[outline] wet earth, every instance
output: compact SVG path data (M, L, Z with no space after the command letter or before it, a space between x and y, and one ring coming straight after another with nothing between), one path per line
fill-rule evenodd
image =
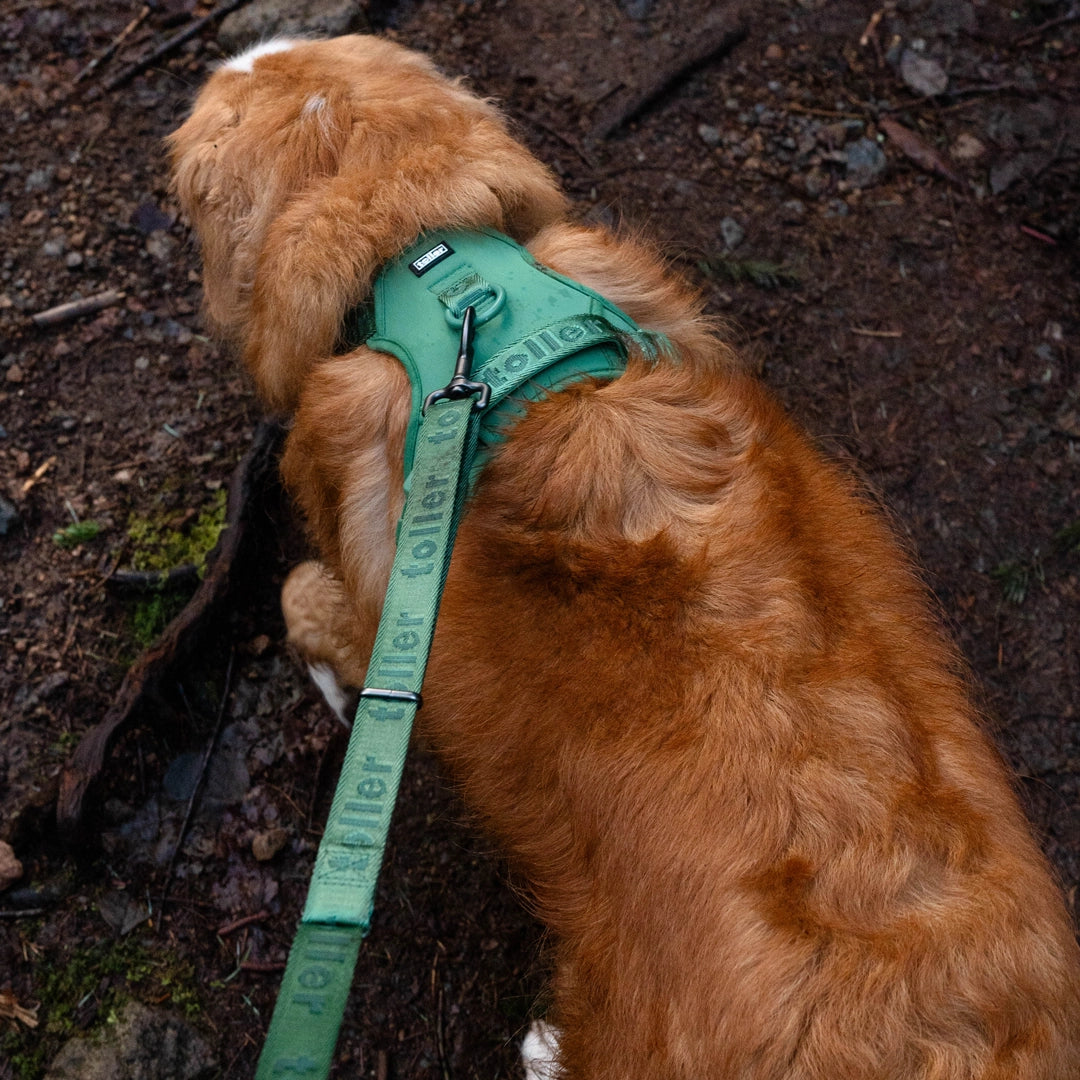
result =
M301 527L270 478L248 492L244 545L228 575L228 593L122 725L74 827L55 818L60 776L81 741L109 712L138 658L191 596L226 514L225 491L252 441L261 411L236 360L205 336L196 249L169 191L161 140L183 117L195 88L223 55L279 31L372 29L420 49L505 107L523 140L558 171L581 216L650 234L700 287L752 365L825 449L861 473L915 556L972 671L972 686L1074 912L1080 865L1080 16L1070 2L974 0L786 0L744 7L691 0L548 0L250 2L151 56L212 9L193 0L6 0L0 6L0 647L0 1080L94 1075L86 1055L113 1053L101 1076L252 1076L346 739L284 648L276 588L305 550ZM544 1005L544 942L499 862L429 758L418 750L408 766L370 936L362 950L334 1075L460 1080L516 1076L516 1042ZM121 1043L176 1024L175 1054L136 1064ZM38 326L32 317L78 299L91 309ZM163 588L153 571L196 566Z

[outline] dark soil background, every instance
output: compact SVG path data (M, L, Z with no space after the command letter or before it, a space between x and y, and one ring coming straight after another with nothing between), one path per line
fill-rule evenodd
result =
M504 105L525 141L559 172L581 215L649 233L699 285L761 375L825 448L865 475L915 554L974 673L974 689L1074 911L1080 872L1080 90L1080 11L1069 2L978 0L782 0L735 9L691 0L315 2L285 9L309 28L367 26L420 49ZM159 1057L141 1076L251 1076L345 740L284 649L275 590L304 549L298 525L271 482L256 486L227 601L198 627L193 655L168 667L123 729L86 804L81 832L55 826L59 774L82 736L106 715L132 662L191 592L118 594L116 575L146 559L146 523L179 546L157 560L192 561L211 543L229 481L261 414L239 365L204 336L197 253L170 194L160 139L182 119L194 90L220 56L285 25L272 2L255 0L117 85L126 67L211 10L193 0L0 0L0 732L0 879L0 1079L94 1074L72 1060L122 1039L132 998L179 1024L191 1054ZM363 948L335 1075L456 1079L516 1076L516 1040L543 1004L543 934L522 910L499 864L427 757L417 752L405 780L372 933ZM92 314L38 328L32 314L113 288L124 296ZM198 795L180 850L174 854L193 790Z

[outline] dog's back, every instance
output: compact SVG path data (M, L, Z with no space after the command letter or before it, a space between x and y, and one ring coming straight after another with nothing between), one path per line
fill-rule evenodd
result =
M575 389L533 407L484 476L459 540L431 675L432 707L426 723L475 807L516 856L559 943L560 1060L568 1077L1069 1077L1080 1074L1080 964L1069 921L995 752L976 726L952 650L943 641L924 594L878 514L850 478L824 462L758 385L690 342L668 366L636 366L617 383ZM557 268L588 279L588 258L574 266L574 242L590 250L611 240L582 233L560 237ZM673 316L670 297L663 313L634 312L645 326Z

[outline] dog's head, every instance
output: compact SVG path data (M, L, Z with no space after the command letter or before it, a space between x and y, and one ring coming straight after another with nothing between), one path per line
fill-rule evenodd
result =
M352 36L324 41L282 39L261 45L219 67L198 96L191 117L168 138L176 192L202 242L206 311L217 332L241 344L261 394L273 408L292 410L307 367L332 349L343 313L364 296L376 268L424 231L432 228L492 226L523 240L563 213L564 202L549 172L509 135L495 108L440 74L426 58L380 38Z

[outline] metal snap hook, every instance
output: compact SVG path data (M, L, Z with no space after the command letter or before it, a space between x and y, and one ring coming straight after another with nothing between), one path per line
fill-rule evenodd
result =
M422 415L426 415L428 408L437 401L445 399L460 400L474 395L478 395L473 408L480 410L485 409L490 399L491 388L487 383L468 380L472 358L474 329L476 325L476 310L469 305L461 318L461 337L453 376L446 387L432 392L425 399L422 409Z

